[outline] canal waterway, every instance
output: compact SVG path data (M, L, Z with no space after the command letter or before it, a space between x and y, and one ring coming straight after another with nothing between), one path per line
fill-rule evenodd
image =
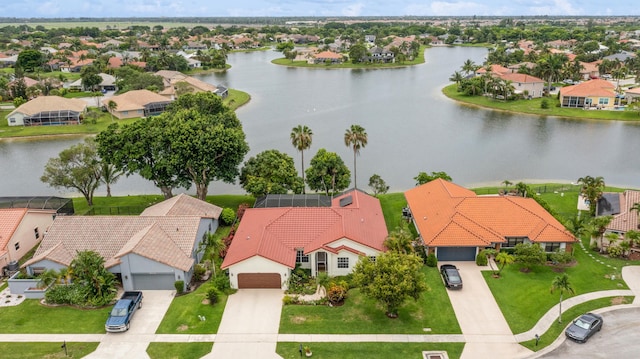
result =
M413 178L421 171L445 171L459 184L470 186L499 183L505 180L565 181L570 182L586 175L603 176L608 184L629 187L640 187L640 124L612 121L574 120L500 112L462 105L447 98L440 91L449 82L448 78L468 59L481 64L487 51L483 48L457 47L435 47L425 51L426 64L404 68L364 70L291 68L271 64L271 60L282 55L274 51L231 53L228 60L232 67L228 72L199 75L202 80L247 92L253 97L248 104L236 111L243 124L251 150L249 157L268 149L277 149L291 155L299 168L300 156L291 145L289 137L292 127L300 124L309 126L313 131L313 144L305 154L306 165L319 148L338 153L349 167L353 166L353 153L343 142L344 131L352 124L361 124L368 134L368 143L358 158L358 187L366 189L369 176L379 174L391 187L391 191L403 191L415 185ZM75 194L57 191L40 182L44 164L62 150L82 140L78 137L42 140L0 140L0 196L23 195ZM120 179L111 189L115 195L142 193L160 193L152 184L136 176ZM240 186L215 182L210 185L210 193L244 193ZM105 193L102 186L96 194Z

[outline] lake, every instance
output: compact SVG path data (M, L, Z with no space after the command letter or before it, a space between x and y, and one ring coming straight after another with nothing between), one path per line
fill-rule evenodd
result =
M292 146L289 137L292 128L300 124L309 126L313 131L313 144L305 154L306 166L319 148L339 153L349 168L353 168L353 153L343 142L344 131L352 124L363 125L368 135L368 144L357 159L359 187L367 190L368 179L373 174L379 174L391 187L391 191L403 191L415 185L413 178L421 171L446 171L457 184L475 186L511 181L556 181L569 182L586 175L603 176L607 184L625 187L640 187L639 124L611 121L573 120L508 113L482 109L459 104L443 96L440 89L451 82L447 79L468 59L481 64L487 51L483 48L463 47L435 47L425 51L426 64L406 68L365 70L292 68L270 64L271 60L282 56L274 51L231 53L228 60L232 67L229 71L198 76L202 80L247 92L253 97L248 104L236 111L243 124L251 150L249 157L268 149L277 149L291 155L299 169L301 156ZM36 195L69 194L52 189L39 181L47 160L81 139L75 138L41 140L0 140L0 195ZM112 187L114 195L142 193L160 193L152 184L136 176L122 179ZM240 186L213 182L209 194L244 193ZM96 193L103 194L105 189L101 187Z

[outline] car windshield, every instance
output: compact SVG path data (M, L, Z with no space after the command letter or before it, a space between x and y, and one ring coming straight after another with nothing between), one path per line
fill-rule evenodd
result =
M448 274L447 272L450 281L455 282L459 282L460 280L460 278L458 274L454 271L448 271Z
M114 308L111 313L111 316L117 317L122 316L126 316L127 312L126 308Z
M584 321L579 318L573 323L577 326L581 328L586 330L589 329L590 325L589 323Z

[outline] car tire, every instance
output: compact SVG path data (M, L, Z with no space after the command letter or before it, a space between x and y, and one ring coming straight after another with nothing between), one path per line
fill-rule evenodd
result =
M138 305L138 309L140 309L142 307L142 303L141 301Z

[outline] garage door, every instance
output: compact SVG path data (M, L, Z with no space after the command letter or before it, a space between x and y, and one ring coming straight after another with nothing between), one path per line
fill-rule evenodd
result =
M175 289L174 284L175 278L173 273L161 273L157 274L143 273L132 274L133 284L133 288L136 290L171 290Z
M476 254L476 247L437 247L437 257L439 261L474 261Z
M281 289L281 278L279 273L239 273L238 276L238 288L242 289L253 288L272 288Z

